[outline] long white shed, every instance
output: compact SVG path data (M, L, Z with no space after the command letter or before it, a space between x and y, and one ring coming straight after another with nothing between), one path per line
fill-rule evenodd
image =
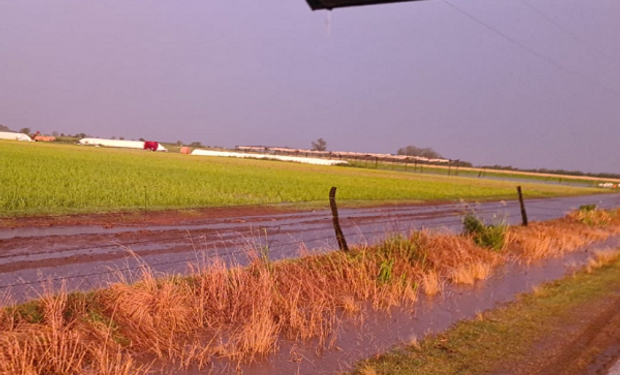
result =
M11 140L24 141L31 142L33 141L30 136L27 135L22 133L6 132L0 132L0 139L7 140Z
M348 164L348 161L339 160L303 157L277 155L263 154L256 154L233 152L228 152L205 150L197 149L192 151L191 155L206 156L229 157L243 158L262 159L277 160L310 164L321 165L331 165Z
M81 145L99 146L117 148L140 149L144 149L145 143L144 141L118 140L97 138L96 138L84 138L77 142ZM158 144L156 151L161 151L165 152L168 150L160 144Z

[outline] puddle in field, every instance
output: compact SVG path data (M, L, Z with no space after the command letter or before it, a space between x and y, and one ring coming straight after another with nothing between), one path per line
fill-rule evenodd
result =
M172 273L187 274L189 264L203 257L223 257L244 265L246 252L249 243L269 244L271 260L298 257L301 246L313 251L326 251L337 248L330 215L320 211L248 217L241 223L238 218L211 219L178 226L124 227L107 229L95 227L106 234L78 234L84 227L23 228L43 234L50 230L64 231L76 234L69 236L39 236L0 241L0 293L8 292L13 301L18 302L34 297L41 292L41 285L50 280L54 288L64 283L68 290L84 290L106 285L111 274L122 268L122 275L134 273L139 268L127 249L131 250L158 273ZM349 244L375 243L389 233L407 233L413 229L418 230L422 228L457 233L462 227L460 214L464 205L455 203L430 206L404 206L341 210L341 222ZM582 204L595 203L604 208L620 205L620 194L591 196L527 201L530 220L545 220L563 216L566 212ZM488 202L474 205L477 213L487 221L504 220L509 224L516 224L521 220L517 201L503 202ZM9 233L0 229L0 235Z
M501 303L513 300L517 294L530 291L536 285L561 278L577 267L583 266L592 255L592 249L602 249L620 246L620 234L607 240L584 248L561 259L546 260L529 266L509 263L499 269L487 280L471 286L448 286L441 296L433 298L422 297L411 309L394 308L389 315L366 309L362 326L355 322L359 319L345 319L339 330L335 349L327 349L317 356L316 345L309 344L301 345L286 342L282 343L278 352L259 362L251 365L241 365L240 370L245 374L260 375L283 374L333 374L351 369L354 364L360 360L384 351L397 344L423 338L426 334L444 331L458 321L475 317L477 313L494 307ZM207 373L223 374L236 373L235 366L226 361L216 360L210 369L200 371L196 369L174 372L178 375L195 375Z
M117 226L109 228L94 225L82 226L22 227L18 228L0 229L0 240L19 238L104 234L132 233L145 231L192 230L201 230L205 229L222 231L246 228L251 225L258 227L273 227L295 225L301 228L312 222L323 223L330 221L329 210L320 211L233 218L204 220L197 223L182 223L174 225ZM456 215L464 209L464 203L451 203L450 204L352 209L340 209L341 220L358 220L384 218L406 218L417 221L421 225L432 224L433 220L450 219L459 224L460 220ZM564 216L570 209L574 209L584 204L596 204L603 208L620 206L620 194L608 195L598 195L545 199L536 199L526 200L526 206L530 220L547 220ZM494 217L505 218L509 223L518 223L520 219L518 203L512 199L504 202L485 202L469 205L488 221Z

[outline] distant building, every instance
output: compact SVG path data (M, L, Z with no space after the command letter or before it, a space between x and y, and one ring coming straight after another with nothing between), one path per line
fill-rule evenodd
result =
M0 139L7 140L12 140L23 141L32 142L33 140L27 135L22 133L8 132L0 132Z
M98 146L116 148L139 149L145 149L145 142L141 141L119 140L106 139L96 138L83 138L77 143L81 145ZM166 148L160 144L156 142L152 142L157 144L155 151L160 151L167 152Z
M52 142L56 141L56 137L52 136L48 136L38 135L34 137L34 140L38 142Z

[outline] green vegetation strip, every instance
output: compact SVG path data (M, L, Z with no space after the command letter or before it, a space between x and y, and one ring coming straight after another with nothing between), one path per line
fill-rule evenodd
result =
M329 187L338 186L338 199L345 204L367 204L465 199L476 200L515 198L514 182L384 171L347 167L334 167L307 165L284 162L203 157L129 150L94 148L57 144L30 144L2 141L0 148L0 216L12 216L101 212L144 209L153 210L204 207L320 202L326 204ZM525 183L523 188L528 197L549 197L600 193L599 189Z
M620 289L620 261L616 260L612 263L595 270L591 273L580 272L573 276L537 288L535 293L520 295L517 301L500 308L483 313L477 319L460 322L445 333L427 338L417 343L400 348L360 364L354 373L360 375L378 374L403 375L493 374L514 364L528 362L531 354L537 350L536 344L554 334L561 334L567 322L570 322L575 310L604 299Z
M568 185L597 187L599 183L605 181L587 178L590 176L574 175L538 175L525 173L521 173L517 170L508 170L504 171L497 169L489 169L479 168L472 170L465 168L461 168L444 166L438 167L434 165L424 164L403 163L399 162L393 163L380 162L375 164L373 160L365 161L353 160L349 162L354 166L361 168L385 170L425 173L430 174L449 175L464 177L503 179L515 181L527 181L549 183L554 183Z

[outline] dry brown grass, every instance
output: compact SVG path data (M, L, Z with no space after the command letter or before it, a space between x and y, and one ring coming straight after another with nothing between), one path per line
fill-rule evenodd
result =
M433 296L443 291L444 285L436 271L431 270L421 275L421 283L424 293L428 296Z
M264 251L251 254L252 263L246 267L228 267L219 259L194 266L193 275L157 279L146 266L136 283L120 282L89 294L48 293L36 302L0 311L0 374L139 374L148 372L150 361L155 360L172 368L207 367L214 358L227 358L237 363L257 361L278 349L282 337L298 342L315 341L319 351L334 346L339 322L344 317L360 316L363 305L384 312L395 306L412 306L421 292L430 296L441 293L445 282L469 284L488 277L496 266L515 256L527 261L561 254L598 239L620 232L620 222L611 214L612 220L594 224L572 217L545 223L534 223L529 228L511 228L506 251L498 252L476 246L470 237L420 232L413 233L408 237L391 237L376 246L361 245L348 253L306 254L298 260L270 262ZM611 256L600 254L595 264L604 264Z
M359 374L364 375L377 375L377 373L375 369L368 365L364 365L363 367L358 370Z
M617 211L596 211L576 211L561 219L545 222L532 223L527 227L510 227L510 233L509 248L519 259L527 263L545 258L564 256L565 253L570 252L597 241L604 240L612 235L620 233L620 216Z
M620 250L616 249L611 249L613 250L596 251L593 257L588 260L588 264L586 266L586 271L589 273L596 269L603 267L612 263L616 261L620 256Z
M449 277L454 283L459 284L465 284L469 285L473 284L478 280L483 280L489 277L491 273L491 264L483 262L477 261L478 262L467 263L460 266L452 270Z
M80 374L99 375L114 375L147 374L149 366L136 364L133 358L127 354L112 340L109 328L96 323L84 321L85 315L79 318L67 316L69 303L76 303L75 309L79 309L80 301L69 301L69 295L62 291L55 295L48 293L42 296L38 306L42 315L42 323L26 323L15 310L3 310L0 321L0 374L6 375L13 374L45 374L76 375Z

